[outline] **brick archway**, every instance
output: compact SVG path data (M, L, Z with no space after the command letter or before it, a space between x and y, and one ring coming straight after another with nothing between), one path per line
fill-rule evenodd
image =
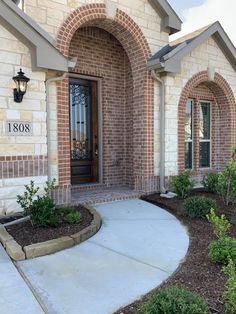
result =
M194 75L187 83L183 89L180 98L178 109L178 115L179 119L178 124L178 164L179 172L183 172L185 168L185 137L184 133L185 115L185 107L188 99L193 98L197 103L200 100L211 100L214 106L213 113L214 130L218 130L218 135L213 134L213 146L218 147L218 153L213 151L214 157L213 155L215 165L212 170L220 170L230 158L231 154L231 147L235 142L235 112L236 104L233 92L229 84L219 73L215 73L214 80L209 80L208 73L207 71L203 71ZM198 174L199 170L192 173ZM211 96L208 96L210 92ZM205 92L202 90L205 89Z
M133 156L134 189L143 191L154 190L154 182L153 143L154 139L153 130L153 81L147 68L147 60L151 57L151 52L147 42L139 26L125 13L117 8L115 18L110 18L107 13L105 4L91 4L80 7L72 12L60 28L57 39L57 46L63 55L68 57L70 44L75 33L79 28L93 26L101 28L110 33L120 42L128 57L131 65L133 80ZM70 186L70 170L69 166L70 162L69 131L68 102L68 82L64 81L58 83L58 134L59 174L59 182L60 186Z

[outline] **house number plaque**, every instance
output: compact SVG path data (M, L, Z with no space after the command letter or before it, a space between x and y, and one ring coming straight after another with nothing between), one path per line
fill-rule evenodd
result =
M6 124L6 133L11 136L31 136L32 134L32 124L31 122L19 121L7 121Z

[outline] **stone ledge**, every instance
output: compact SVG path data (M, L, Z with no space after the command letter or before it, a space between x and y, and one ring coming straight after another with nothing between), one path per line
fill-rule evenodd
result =
M2 225L0 225L0 241L3 245L9 255L13 260L17 261L27 259L35 258L41 256L48 255L57 252L61 250L66 249L79 244L85 241L97 233L101 227L102 221L100 216L93 207L86 205L82 205L87 208L93 216L93 220L89 226L77 233L70 236L66 236L44 242L33 244L28 246L22 247L17 243Z

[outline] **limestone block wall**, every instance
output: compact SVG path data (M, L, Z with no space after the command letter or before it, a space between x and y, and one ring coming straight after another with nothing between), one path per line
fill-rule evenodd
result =
M235 71L223 53L215 40L211 37L205 42L199 46L183 59L180 74L166 77L166 133L165 137L166 147L166 176L178 175L178 106L182 90L188 81L196 74L202 71L207 71L209 66L214 71L220 74L228 83L232 89L235 96L236 94L236 88Z
M20 42L11 34L0 25L0 118L0 215L14 211L18 209L15 199L17 194L22 192L25 184L28 184L33 179L40 187L47 179L47 144L46 113L45 88L45 73L32 71L31 66L31 57L28 48ZM12 78L20 69L21 68L30 79L27 92L22 103L16 103L13 99L13 89L15 85ZM7 129L9 121L27 123L31 124L32 130L32 135L9 135Z

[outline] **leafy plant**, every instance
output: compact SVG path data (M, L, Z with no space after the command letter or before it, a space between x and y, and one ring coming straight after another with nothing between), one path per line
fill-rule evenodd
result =
M56 211L55 205L52 199L47 196L39 197L38 195L37 200L36 199L33 203L32 209L30 212L30 219L33 225L35 225L41 227L48 227L46 226L54 227L58 227L60 223L59 217Z
M221 264L227 264L229 257L233 262L236 266L236 239L235 239L228 237L222 237L212 242L211 242L208 249L209 249L209 254L208 252L209 257L213 262Z
M74 224L79 222L81 219L81 214L73 209L74 208L68 207L64 207L60 209L60 214L63 220L64 221L70 224Z
M220 173L218 179L217 192L222 198L224 202L227 206L230 204L235 203L236 199L236 146L233 146L232 151L232 159L228 166L227 165L221 174Z
M205 218L207 214L209 214L212 207L216 208L216 203L213 199L204 197L194 196L195 197L191 197L185 200L182 207L181 206L180 212L181 214L188 217L192 219L195 218Z
M211 207L210 215L207 215L207 218L209 222L213 225L214 234L215 234L217 238L222 238L227 236L227 231L230 229L231 225L229 221L225 218L225 215L221 215L220 217L217 216L214 209L212 208Z
M178 176L172 178L170 185L174 192L182 199L184 199L191 194L192 190L194 186L194 182L190 179L191 172L190 171L186 171Z
M208 192L216 193L217 192L217 188L218 184L219 174L217 173L210 173L206 175L205 175L202 182L203 185L205 190Z
M25 185L25 193L24 191L23 195L17 195L17 202L21 207L23 210L25 215L28 215L32 208L33 203L39 190L39 187L35 187L34 185L34 181L30 181L30 183L29 185Z
M175 286L163 289L159 292L151 296L141 309L140 313L143 314L191 314L209 314L210 312L206 303L201 297L189 291L184 288Z
M228 265L224 267L223 268L222 270L228 278L226 284L225 283L225 288L226 288L224 292L223 297L225 301L225 312L231 314L235 314L236 312L236 271L234 263L232 259L229 259Z

